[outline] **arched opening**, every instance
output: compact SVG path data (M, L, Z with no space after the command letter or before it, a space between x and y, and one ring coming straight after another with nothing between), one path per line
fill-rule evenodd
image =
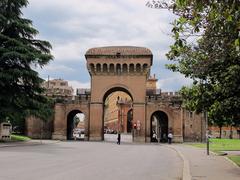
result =
M127 64L123 64L123 73L127 73L128 69L128 68Z
M134 72L134 64L130 64L129 67L129 72Z
M136 70L137 72L141 72L141 64L138 63L136 66Z
M98 63L96 67L96 71L99 72L101 72L101 64Z
M110 64L110 72L113 73L114 73L114 64Z
M79 140L84 140L85 134L85 115L80 111L78 110L74 110L70 112L69 113L67 117L67 140L74 140L72 139Z
M90 66L90 71L93 72L94 72L94 64L91 63L89 66Z
M106 72L104 73L108 72L108 67L106 63L104 63L103 66L103 72Z
M132 113L132 105L133 99L131 95L126 89L119 87L115 87L106 92L106 93L103 99L103 105L104 103L103 110L104 114L103 121L103 128L104 126L103 135L103 139L106 141L112 141L116 142L117 140L117 134L121 134L121 141L124 142L132 142L132 132L131 134L132 126L132 118L133 120Z
M133 117L133 111L134 110L130 109L127 114L127 133L131 133L132 131L132 127L133 127L132 123Z
M142 66L143 70L143 71L147 71L148 64L147 66L147 64L143 64L143 68Z
M116 67L117 74L121 74L121 65L119 64L117 64Z
M167 142L168 130L168 117L166 113L162 111L157 111L153 113L151 117L151 142ZM156 138L155 140L154 134L156 134Z

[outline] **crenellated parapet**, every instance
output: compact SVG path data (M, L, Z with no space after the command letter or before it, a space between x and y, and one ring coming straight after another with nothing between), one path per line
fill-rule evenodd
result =
M158 94L150 94L146 96L146 102L148 103L152 103L161 105L165 104L163 105L168 106L179 108L180 108L182 103L182 99L178 92L162 92Z
M80 94L82 95L72 96L55 96L54 98L56 103L71 104L78 104L85 103L85 104L89 103L91 98L90 94Z

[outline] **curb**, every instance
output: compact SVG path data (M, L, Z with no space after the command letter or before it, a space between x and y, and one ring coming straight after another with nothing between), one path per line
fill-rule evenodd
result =
M52 144L60 142L58 141L48 143L40 142L31 142L27 141L25 142L18 142L14 143L14 142L6 144L0 145L0 148L15 147L32 146L43 145L48 144Z
M225 159L231 163L231 164L240 169L240 166L239 166L233 161L229 158L228 157L224 157Z
M176 153L177 151L178 156L180 156L180 157L183 161L183 167L182 180L191 180L191 179L190 169L189 162L184 156L181 152L172 146L166 145L166 147L167 147L174 150Z

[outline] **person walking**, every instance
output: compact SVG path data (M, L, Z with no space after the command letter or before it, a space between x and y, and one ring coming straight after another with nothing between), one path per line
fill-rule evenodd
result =
M119 146L121 141L121 136L120 132L118 132L117 143Z
M152 141L154 142L158 142L157 137L157 135L155 131L153 131Z
M173 135L172 132L169 132L168 135L168 144L171 144L172 142Z

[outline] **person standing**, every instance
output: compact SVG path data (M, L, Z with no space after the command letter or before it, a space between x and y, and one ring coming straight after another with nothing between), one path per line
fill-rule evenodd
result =
M118 144L120 145L121 140L121 136L120 132L118 132L117 143Z
M172 132L169 132L168 135L168 144L171 144L172 142L173 135Z

